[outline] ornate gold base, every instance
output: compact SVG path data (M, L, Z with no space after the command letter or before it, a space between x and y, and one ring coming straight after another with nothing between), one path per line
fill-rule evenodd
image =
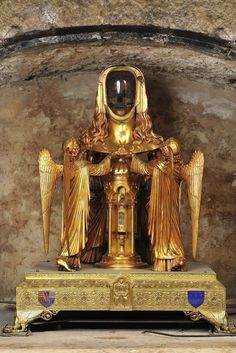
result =
M189 272L153 272L151 268L121 269L102 269L89 265L83 265L82 270L78 272L57 272L54 264L46 262L41 264L33 271L26 274L26 278L16 289L16 304L17 308L15 326L7 326L3 331L7 333L24 332L31 322L39 318L49 320L60 311L99 311L125 311L182 311L193 320L203 318L207 320L214 326L216 331L231 332L236 332L236 330L229 327L226 310L225 288L216 278L216 274L209 268L199 263L188 263Z
M148 267L148 264L142 262L141 258L139 255L127 256L124 255L116 256L105 254L100 262L95 264L98 267L105 268L122 269L143 268Z

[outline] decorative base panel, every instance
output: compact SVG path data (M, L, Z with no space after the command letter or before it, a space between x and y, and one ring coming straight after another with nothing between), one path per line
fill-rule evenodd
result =
M216 274L208 267L197 262L188 263L188 272L154 272L151 268L139 269L103 269L90 265L83 265L82 270L74 273L56 271L55 263L43 262L32 271L26 274L25 280L16 288L16 305L17 309L15 326L6 326L3 332L19 332L26 331L29 324L39 317L49 320L60 311L108 311L133 311L182 311L194 320L204 318L214 325L216 331L232 331L228 325L226 310L226 294L225 288L216 278Z

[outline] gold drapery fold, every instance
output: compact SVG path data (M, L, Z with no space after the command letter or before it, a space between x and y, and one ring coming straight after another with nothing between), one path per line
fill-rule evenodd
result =
M84 249L81 256L81 260L86 263L94 263L100 260L102 255L103 255L104 249L103 250L105 240L106 222L107 207L106 203L105 194L106 193L102 192L100 194L91 198L90 205L89 225L88 230L88 240ZM89 174L92 176L101 176L105 175L109 173L111 168L111 156L109 155L98 164L93 164L89 163Z
M134 173L145 175L152 175L153 171L153 165L149 163L147 163L143 161L135 155L133 155L131 163L130 170Z
M149 204L148 225L148 233L150 237L153 251L153 256L155 261L159 262L159 270L164 270L178 265L178 261L184 258L184 251L181 239L179 213L179 184L175 181L172 168L168 169L167 173L163 173L159 168L154 167L151 187L151 191ZM170 260L171 264L169 266L162 260Z
M98 164L93 164L85 160L78 160L74 162L72 166L68 166L68 172L64 171L64 193L66 193L63 204L63 218L61 240L61 252L60 256L65 257L72 256L80 254L88 239L88 225L89 209L90 193L89 176L100 176L110 173L111 157L107 156L103 161ZM96 224L95 219L93 222L93 235L97 233L97 240L99 234L100 228L104 221L104 217L100 219L100 224ZM69 185L69 191L68 189L67 185Z
M154 262L154 269L162 271L170 270L173 268L181 266L184 264L184 251L181 239L179 212L180 204L180 184L181 180L176 174L173 155L171 152L170 161L166 162L161 160L153 160L147 163L146 163L134 155L131 163L131 171L139 174L152 176L150 197L148 207L148 234L150 237L152 252L152 258Z
M101 258L104 252L104 244L106 240L105 238L106 234L106 227L107 209L105 193L102 191L100 194L92 196L90 202L89 226L88 229L88 240L82 252L81 257L81 261L85 263L94 263L100 261Z
M80 253L83 248L84 248L87 238L88 221L90 192L89 185L89 170L87 166L82 166L76 170L75 170L73 178L70 181L70 190L69 197L67 205L63 205L67 219L67 226L68 228L66 232L64 221L62 232L61 241L62 247L61 252L61 256L72 256Z
M109 173L111 168L111 156L109 155L103 159L99 164L94 164L87 162L89 163L88 168L89 166L89 174L92 176L101 176L105 175Z

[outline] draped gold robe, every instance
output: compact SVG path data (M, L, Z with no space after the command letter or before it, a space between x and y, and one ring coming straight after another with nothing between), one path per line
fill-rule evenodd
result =
M131 171L139 174L152 176L150 197L148 205L148 234L150 238L153 262L154 262L154 270L163 271L168 271L183 266L184 262L184 251L181 236L180 227L179 204L180 186L181 180L174 170L174 164L170 162L168 166L161 161L156 160L146 163L134 155L131 165Z
M69 181L69 192L68 198L64 196L64 201L63 206L64 210L63 215L63 222L61 238L61 257L76 256L74 255L80 254L88 239L88 223L89 207L90 193L89 176L101 176L109 173L110 169L110 156L108 156L100 164L93 164L84 160L78 160L74 162L72 174L68 175ZM102 219L100 217L97 226L97 238L101 235L100 228ZM66 172L63 178L67 178ZM68 220L65 222L65 217ZM96 242L96 239L92 240Z

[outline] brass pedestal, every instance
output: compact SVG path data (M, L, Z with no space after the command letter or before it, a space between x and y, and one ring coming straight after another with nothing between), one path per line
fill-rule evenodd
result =
M102 269L89 265L83 265L81 271L73 273L57 271L54 263L44 262L32 271L26 274L25 280L16 288L16 317L15 326L6 326L4 332L12 333L26 331L29 324L38 318L49 320L60 311L99 311L122 311L182 311L192 319L196 320L203 318L209 321L217 331L223 331L232 332L228 325L226 310L226 293L225 288L216 278L216 274L209 268L201 263L193 262L188 263L188 272L153 272L151 268L139 269Z
M105 254L100 262L96 263L95 266L98 267L104 268L121 269L126 269L141 268L150 267L145 263L143 263L140 256L136 254L135 254L131 256L120 255L114 256L107 254Z

